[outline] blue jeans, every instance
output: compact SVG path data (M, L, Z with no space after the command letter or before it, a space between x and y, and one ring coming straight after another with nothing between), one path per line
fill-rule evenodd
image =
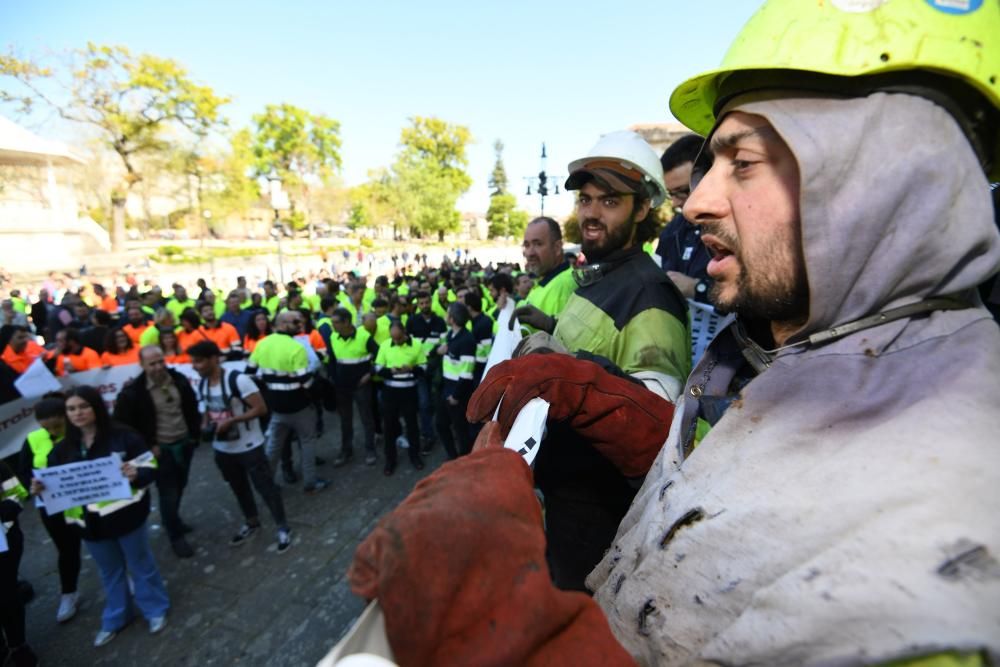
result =
M84 540L86 547L98 566L101 580L106 594L106 602L102 617L102 630L111 632L120 630L128 623L132 615L130 596L125 572L130 573L134 584L134 602L146 620L164 616L169 608L169 599L150 547L146 523L138 528L122 537L94 541Z

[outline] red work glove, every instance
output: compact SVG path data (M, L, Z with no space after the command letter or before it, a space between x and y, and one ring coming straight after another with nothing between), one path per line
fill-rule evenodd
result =
M501 436L506 437L517 415L529 400L539 396L550 403L548 417L550 421L565 422L607 458L627 477L639 477L646 474L666 439L674 413L674 405L637 383L609 374L595 363L560 354L532 354L503 362L492 369L471 397L467 410L467 418L472 423L491 419L500 402L499 420Z
M552 585L545 559L545 544L540 506L533 492L531 472L517 453L491 447L446 464L423 481L359 546L348 574L353 592L367 599L378 599L385 616L386 634L398 665L496 665L579 666L630 665L634 662L612 635L604 615L594 601L583 593L559 591Z

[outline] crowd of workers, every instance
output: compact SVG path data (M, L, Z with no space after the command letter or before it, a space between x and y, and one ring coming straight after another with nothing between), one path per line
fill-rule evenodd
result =
M769 0L744 29L720 69L683 83L670 99L673 113L699 135L678 141L660 157L635 132L610 132L568 167L567 189L576 191L583 262L564 256L558 223L543 217L529 223L522 241L526 272L466 262L376 277L289 284L215 291L203 282L193 299L181 285L111 294L95 284L93 300L4 304L6 376L13 377L40 358L59 376L111 365L139 363L143 372L119 394L112 420L95 389L82 385L42 399L35 408L40 427L23 446L20 471L5 471L3 518L12 550L2 558L4 594L15 585L20 542L14 501L43 490L29 469L120 452L133 497L45 519L60 555L61 621L73 616L79 525L108 595L97 646L113 640L132 594L154 633L164 628L169 601L144 533L149 484L158 484L163 524L178 558L191 555L179 509L194 439L207 439L245 517L230 543L238 546L262 528L251 485L268 506L282 554L291 544L276 473L293 485L298 477L285 458L297 444L304 492L317 494L331 483L317 475L316 435L331 409L339 416L340 440L333 467L353 464L355 412L360 418L364 462L393 475L401 449L415 468L438 439L451 461L432 474L361 543L348 575L354 592L379 603L392 656L399 664L789 664L988 665L1000 657L996 509L1000 485L995 440L1000 428L1000 332L983 300L995 302L1000 243L988 178L999 177L1000 99L995 42L1000 8L994 3ZM546 435L532 467L503 443L522 407L538 396L549 402ZM689 301L707 301L730 316L702 359L691 359ZM510 302L529 334L509 358L482 376L501 310ZM20 664L31 664L14 605L4 595L4 634ZM658 234L654 210L668 202L679 213L661 234L654 261L643 246ZM822 36L850 35L860 61ZM187 361L198 374L197 386L169 366ZM246 359L243 373L222 362ZM906 23L906 35L881 29Z
M277 531L277 554L282 554L293 544L281 497L301 478L306 495L324 491L332 482L317 475L319 436L336 420L340 425L331 467L352 465L358 420L365 466L382 463L384 475L394 474L401 450L415 469L424 469L423 457L439 442L450 460L469 453L478 428L466 419L467 402L481 379L501 310L510 302L529 328L551 326L576 288L572 269L578 258L563 251L560 225L550 218L538 218L528 225L523 244L525 271L515 264L481 266L466 252L464 261L447 257L441 266L401 264L393 276L380 275L371 281L354 273L280 285L268 280L252 292L242 276L226 289L200 281L193 295L182 285L106 285L81 279L80 287L59 291L41 286L34 301L21 297L23 287L12 286L5 296L0 330L2 403L20 398L13 381L37 361L60 378L115 366L137 366L140 372L115 395L112 411L94 386L72 383L66 392L46 394L32 406L39 428L28 435L4 480L11 499L35 496L44 526L57 550L61 592L57 621L66 623L77 613L81 541L96 560L107 596L96 647L111 641L126 622L131 597L155 634L165 626L169 600L151 551L146 525L152 484L156 486L162 525L177 558L194 556L180 510L195 445L210 441L218 470L232 490L244 520L229 540L235 548L262 529L254 489L265 505ZM31 470L108 455L119 451L135 493L129 502L100 503L49 515L38 497L44 489ZM23 628L4 634L12 650L23 646ZM23 548L15 522L8 531L12 554ZM5 583L15 586L16 567L6 567ZM189 363L198 381L174 368Z

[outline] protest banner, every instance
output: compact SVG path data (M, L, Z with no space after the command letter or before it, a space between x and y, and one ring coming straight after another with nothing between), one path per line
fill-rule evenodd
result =
M33 471L33 476L41 481L45 487L40 495L48 513L60 512L66 509L103 501L129 499L132 494L130 484L121 471L121 457L113 452L110 456L67 464Z
M36 430L39 426L33 415L33 407L39 398L20 398L0 405L0 459L16 454L31 431ZM97 388L110 411L112 411L118 394L128 381L140 374L142 370L138 363L124 366L116 366L105 369L94 369L57 378L64 389L75 385L89 385ZM186 376L196 392L200 379L197 373L190 364L178 364L170 367ZM223 363L225 368L243 371L246 365L246 361L233 361Z

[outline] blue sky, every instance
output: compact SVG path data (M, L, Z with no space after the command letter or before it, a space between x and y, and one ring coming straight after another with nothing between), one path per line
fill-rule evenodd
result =
M416 2L388 1L346 2L174 0L170 2L39 0L0 0L0 45L26 56L73 49L90 42L117 44L177 60L187 67L192 77L235 99L226 111L234 126L244 126L265 104L288 102L341 121L345 181L350 185L364 181L369 170L391 163L401 130L410 115L433 115L469 127L476 142L468 149L473 187L460 203L464 210L484 211L488 203L487 178L493 163L493 141L499 137L505 144L504 159L513 189L529 212L537 214L538 198L526 198L524 176L537 173L542 140L548 145L548 172L565 176L565 163L584 154L600 135L635 123L671 120L666 102L673 87L689 76L716 66L733 38L759 3L752 0L662 1L658 3L536 2ZM572 206L569 195L547 200L547 210L563 214ZM66 129L52 128L51 134L65 136ZM45 135L48 128L31 125Z

